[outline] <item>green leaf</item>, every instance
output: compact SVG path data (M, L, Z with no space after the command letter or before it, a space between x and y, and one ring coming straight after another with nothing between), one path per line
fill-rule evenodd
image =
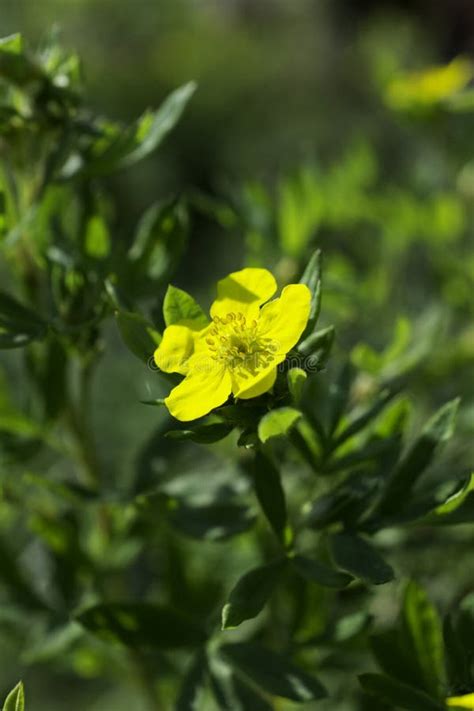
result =
M172 499L166 514L171 525L181 533L192 538L213 541L222 541L246 531L252 526L255 520L255 514L246 506L230 502L216 503L199 506L192 506Z
M301 412L290 407L283 407L269 412L260 420L258 428L258 435L261 442L264 443L270 439L276 437L286 436L290 430L301 417Z
M349 575L336 570L316 560L299 555L296 555L290 559L293 566L300 576L309 581L325 587L334 588L344 588L354 579Z
M261 611L272 594L281 577L287 561L283 558L266 565L254 568L242 576L230 593L229 598L222 611L222 630L229 629L236 627L246 620L256 617Z
M408 500L408 494L421 475L431 462L439 445L445 442L451 437L460 400L457 398L447 403L428 421L421 434L394 470L388 479L377 508L377 513L386 514L401 509Z
M107 224L103 218L99 215L94 215L88 220L85 232L85 239L84 241L85 251L88 256L97 259L103 259L110 253L110 236Z
M280 473L269 457L257 450L253 470L255 491L261 507L274 532L281 542L285 542L289 538L290 534L287 528L287 514L285 493L282 485Z
M403 610L404 631L410 645L414 651L414 655L419 671L419 678L425 689L430 695L439 698L443 698L444 678L444 648L441 621L435 607L431 604L425 591L412 580L407 586L404 597Z
M353 375L353 370L350 363L346 362L341 368L335 381L331 383L329 388L328 409L328 436L332 436L336 429L341 419L348 402Z
M196 82L189 82L171 93L157 111L145 113L138 123L137 130L137 147L125 156L118 167L127 167L143 159L157 148L168 133L172 130L179 120L189 100L197 88Z
M335 330L334 326L329 326L312 334L305 339L298 345L297 350L304 356L306 356L305 363L305 369L311 372L323 369L326 364L333 346L335 338Z
M23 683L20 681L15 687L8 695L6 699L3 707L3 711L25 711L25 700Z
M200 330L208 326L209 320L203 310L190 294L169 284L163 303L163 313L166 326L177 324L187 326L193 330Z
M291 662L288 658L273 652L255 643L224 644L220 649L220 651L233 668L268 693L297 702L308 702L324 698L327 694L319 680Z
M446 666L450 690L468 690L474 688L474 669L472 663L474 656L474 615L461 608L447 615L444 621L443 634L445 646Z
M159 333L146 318L137 313L122 311L118 311L115 315L117 324L122 338L129 350L143 362L148 364L161 340L161 336Z
M368 503L377 489L377 483L372 474L368 476L361 472L356 472L344 480L341 484L327 493L320 496L313 502L306 503L303 508L305 526L319 530L335 522L340 521L349 526L353 524L366 509Z
M383 672L390 676L395 678L404 683L415 686L419 686L419 671L412 649L407 646L406 641L400 627L395 627L370 636L369 641L372 652Z
M408 711L444 711L445 705L439 703L431 698L423 692L413 687L380 674L363 674L358 677L361 685L365 692L375 696L396 707Z
M318 179L314 169L307 167L300 170L297 174L283 179L278 185L277 220L278 234L283 251L292 258L299 258L305 250L320 222L322 215L321 191Z
M143 159L153 152L175 125L179 119L188 101L196 89L195 83L190 82L171 93L165 100L159 109L155 111L147 111L131 126L125 128L108 122L103 125L102 133L92 146L90 150L90 156L85 166L86 173L90 175L104 175L126 168Z
M347 534L332 534L329 539L331 553L335 563L344 570L359 578L368 584L378 585L390 582L394 577L394 570L383 559L375 548L365 540L355 535Z
M76 616L76 620L86 629L106 641L120 643L131 648L147 647L159 649L170 649L195 646L203 643L206 637L203 631L192 621L180 613L169 607L147 603L128 603L102 603L89 608Z
M177 263L186 243L188 231L188 215L186 207L182 201L175 199L156 203L146 210L139 221L133 243L128 253L128 268L132 273L126 272L125 279L128 289L131 276L136 289L140 292L146 284L147 279L155 282L163 279Z
M377 417L394 397L397 392L390 390L385 390L379 394L374 402L369 408L365 410L350 422L348 424L340 433L336 438L334 444L334 448L338 447L363 429L369 423Z
M16 33L0 38L0 52L10 52L14 54L20 54L23 50L23 41L22 37L20 33Z
M45 81L46 77L39 65L27 56L25 52L21 35L17 33L1 39L0 44L0 74L2 79L22 87L32 82Z
M435 525L450 525L466 523L470 523L474 521L474 473L471 473L462 483L457 490L448 497L443 503L438 505L435 509L422 519L422 524Z
M178 440L190 440L196 443L207 444L214 443L221 440L230 434L230 432L234 429L234 425L222 422L214 422L212 423L199 425L193 428L193 430L171 430L165 433L165 437Z
M307 374L304 370L300 368L294 367L289 370L287 376L288 388L291 395L293 399L295 404L298 405L300 401L305 383L307 378Z
M303 340L313 332L320 314L322 290L321 274L322 270L322 255L321 250L317 249L309 261L301 278L300 283L305 284L311 290L311 298L310 311L307 325L302 336Z

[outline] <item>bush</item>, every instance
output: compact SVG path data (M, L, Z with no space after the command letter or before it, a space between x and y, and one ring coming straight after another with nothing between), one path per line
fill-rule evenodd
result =
M84 105L79 58L52 41L33 54L16 34L0 42L1 217L0 381L0 537L4 686L24 675L28 708L115 708L266 710L305 702L308 708L361 710L472 708L474 684L474 614L470 557L474 503L472 462L472 258L469 251L469 170L463 171L460 187L439 187L424 194L408 183L400 188L381 180L376 153L367 141L359 141L334 165L307 164L270 185L254 181L212 193L190 188L179 195L165 195L144 211L132 236L121 230L121 207L109 179L152 153L176 124L196 88L193 82L177 89L160 106L127 125L96 115ZM220 279L209 314L189 292L168 283L192 243L196 223L211 225L223 241L244 234L245 266ZM429 70L444 90L420 95L432 75L399 75L386 94L391 111L404 111L427 123L470 107L469 63ZM26 708L21 682L8 695L4 710Z

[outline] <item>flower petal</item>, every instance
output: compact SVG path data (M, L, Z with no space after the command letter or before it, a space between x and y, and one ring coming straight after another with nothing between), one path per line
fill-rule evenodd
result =
M257 268L247 268L232 273L217 283L217 298L212 305L210 312L212 317L221 317L232 312L241 312L247 317L256 318L260 306L273 296L277 287L275 279L268 270Z
M195 342L195 337L192 331L188 327L179 325L170 325L165 330L161 341L154 354L154 359L156 364L162 371L170 373L175 372L185 374L188 372L188 361L194 352Z
M262 307L258 321L258 331L261 337L272 339L276 363L282 362L285 356L296 344L304 331L309 317L310 309L311 293L307 286L302 284L293 284L284 288L280 297Z
M177 419L183 421L189 421L201 417L225 402L231 393L231 377L226 368L218 365L214 360L201 356L198 364L194 358L190 365L189 372L183 381L171 391L169 396L165 400L165 404L171 414Z
M463 696L451 697L446 699L447 706L453 706L459 708L468 709L471 711L474 709L474 692Z
M232 375L232 391L235 397L242 399L248 399L257 397L271 389L275 382L277 374L277 367L273 365L255 376L247 375L244 379L238 371L234 371Z

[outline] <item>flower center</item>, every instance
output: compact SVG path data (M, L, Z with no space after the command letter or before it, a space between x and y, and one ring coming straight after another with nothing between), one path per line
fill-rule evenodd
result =
M274 360L277 349L276 343L270 338L261 336L258 331L258 322L254 320L247 322L246 317L240 312L231 312L222 317L213 317L213 324L206 339L207 344L212 358L224 364L230 369L244 369L253 374L269 365Z

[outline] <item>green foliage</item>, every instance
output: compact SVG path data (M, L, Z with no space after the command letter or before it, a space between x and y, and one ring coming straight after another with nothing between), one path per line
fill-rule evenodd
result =
M159 107L125 123L96 114L85 102L79 56L64 51L53 35L34 53L17 33L0 41L0 491L0 644L4 690L23 672L38 711L59 708L62 685L75 685L71 707L176 709L180 711L285 711L297 703L310 709L356 711L442 711L448 698L474 691L474 609L470 560L474 506L472 378L474 343L471 320L474 267L469 247L473 186L468 148L470 91L465 89L415 110L397 105L407 122L402 128L387 99L390 81L411 81L393 59L386 35L369 52L362 32L359 51L377 54L381 97L369 113L380 130L380 146L369 143L372 127L360 120L360 138L345 137L352 118L343 112L344 148L322 144L321 158L286 171L279 144L272 149L281 171L273 184L218 182L221 155L212 155L214 175L199 177L211 110L204 89L189 118L204 143L184 131L160 153L160 164L151 157L181 117L197 86L189 81L171 93ZM165 328L179 324L198 331L206 327L210 276L240 268L240 263L272 269L281 286L300 281L311 290L310 316L301 339L279 367L274 387L254 399L231 399L199 421L171 422L165 397L182 376L159 371L152 358ZM213 60L217 41L226 63L222 92L229 102L237 65L255 51L251 33L243 35L238 62L218 38L226 33L227 19L201 50L187 34L179 60L192 56L216 76L223 70ZM7 696L4 711L24 711L22 683ZM449 156L442 153L436 130L452 131L455 124ZM190 145L197 147L191 176L180 173ZM159 41L152 71L159 72L168 43ZM238 153L239 114L230 132ZM199 302L169 280L199 294ZM180 84L178 68L165 82ZM276 174L269 163L258 174ZM251 117L252 102L239 100ZM410 155L410 166L395 154Z
M184 291L170 285L167 290L164 300L163 305L164 318L166 326L178 323L188 326L196 330L199 330L207 325L208 320L204 312L191 296Z
M104 603L89 608L77 615L76 619L84 628L103 639L110 642L118 642L128 647L136 648L147 647L166 649L180 647L195 646L205 640L205 634L193 621L176 612L171 608L151 604L113 603L109 604Z
M336 565L349 572L367 583L377 585L389 582L393 579L394 575L393 569L385 562L374 548L361 538L347 534L336 534L332 536L330 544L333 558Z
M402 709L445 709L445 700L452 696L462 696L472 687L472 655L462 640L467 639L472 628L473 615L468 603L469 598L462 603L459 613L447 615L444 621L444 635L442 621L435 607L429 600L425 590L412 580L406 587L400 619L395 627L376 634L370 640L375 659L386 674L365 674L359 677L362 687L369 693ZM462 615L464 626L462 630L454 620L457 615Z
M3 707L3 711L25 711L25 700L23 683L19 682L15 688L9 693L6 699Z
M257 616L266 604L279 580L284 569L285 561L278 561L253 569L240 578L238 582L229 595L229 599L222 611L222 629L229 629L238 626L244 621Z
M323 698L326 694L325 689L315 677L311 676L300 669L289 660L253 643L231 644L221 646L221 652L235 669L243 674L268 693L297 702L308 702L312 700Z

